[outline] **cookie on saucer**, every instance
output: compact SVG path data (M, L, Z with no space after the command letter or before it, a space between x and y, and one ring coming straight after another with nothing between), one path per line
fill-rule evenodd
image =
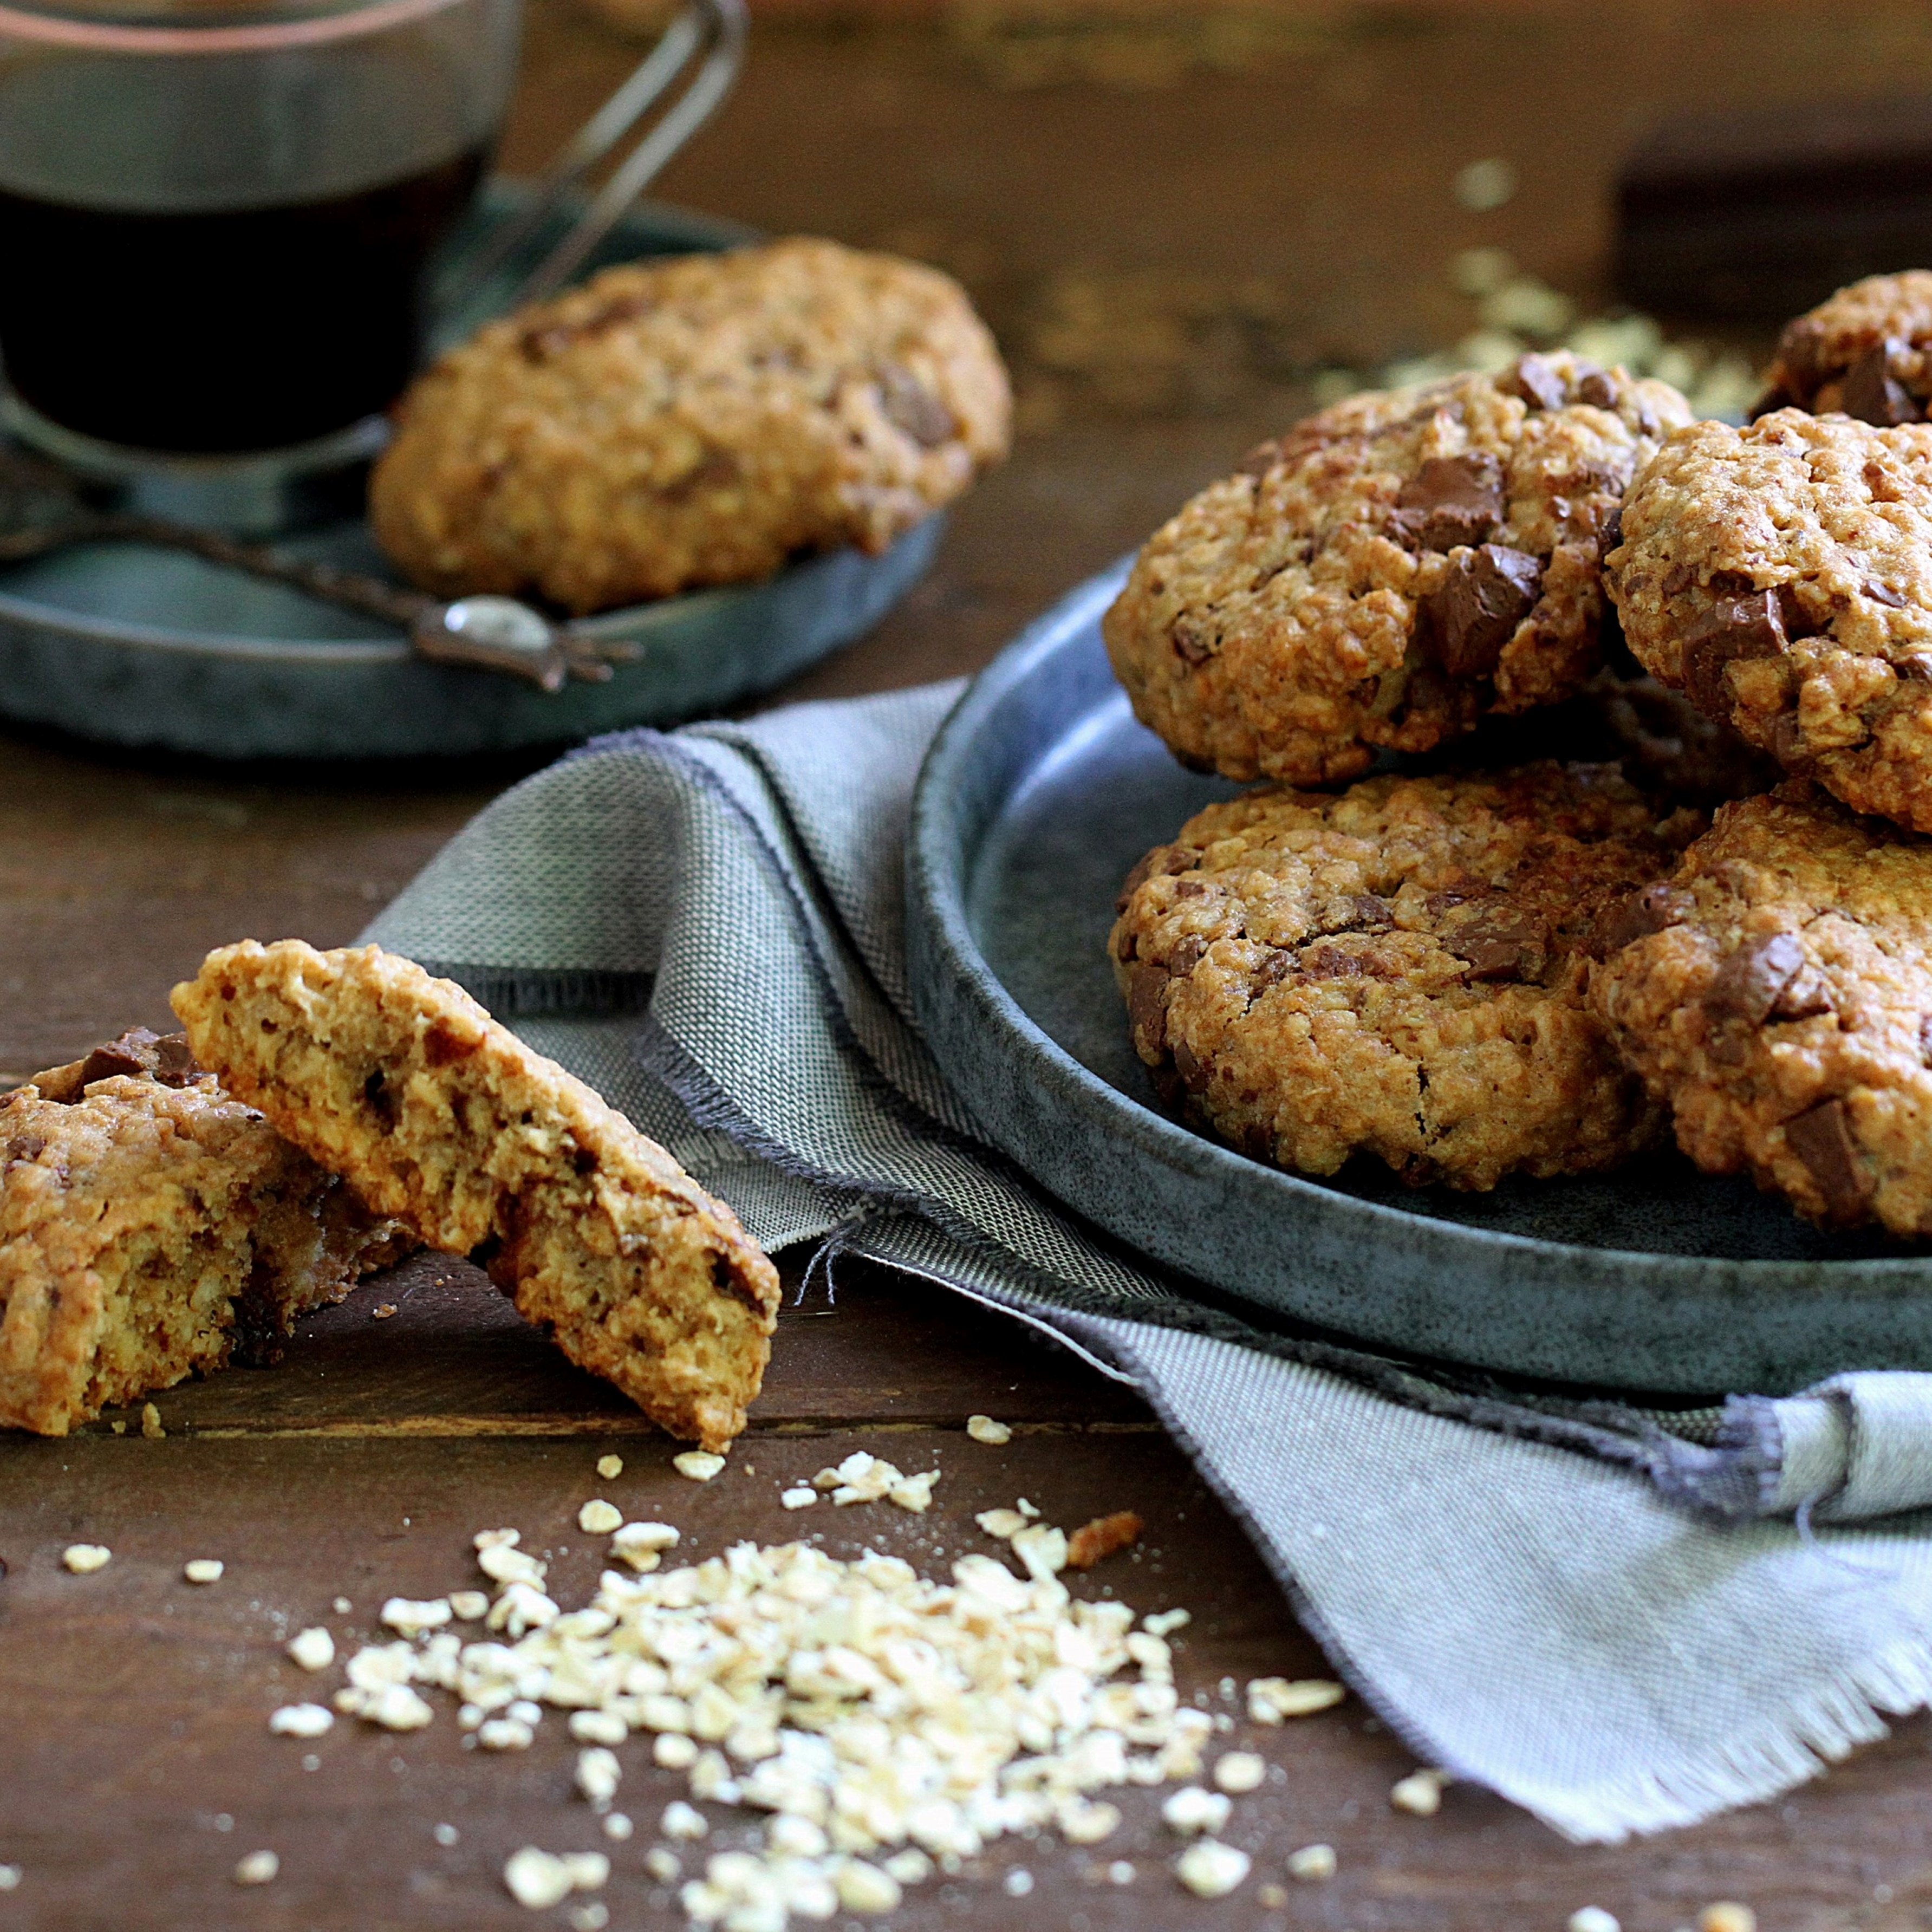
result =
M1706 421L1676 434L1634 484L1622 514L1620 541L1605 559L1605 578L1631 651L1646 668L1795 773L1811 778L1856 812L1880 814L1921 830L1932 830L1932 424L1876 428L1844 418L1784 409L1740 429Z
M1486 714L1517 712L1569 696L1598 668L1604 613L1600 542L1630 478L1690 412L1675 389L1562 353L1526 356L1502 376L1467 374L1420 388L1352 397L1253 452L1237 474L1208 488L1148 542L1104 623L1108 653L1138 715L1186 764L1244 780L1266 776L1304 786L1341 782L1366 770L1379 748L1423 752L1467 730Z
M1588 1006L1586 940L1604 908L1668 873L1706 820L1692 812L1666 814L1610 766L1540 764L1502 773L1372 777L1332 796L1271 786L1205 809L1141 861L1126 882L1109 946L1138 1052L1171 1101L1250 1156L1308 1174L1332 1174L1358 1151L1373 1154L1410 1182L1485 1190L1513 1172L1544 1176L1611 1168L1658 1138L1664 1121Z
M1008 447L1010 406L1007 378L991 337L957 284L932 268L820 240L794 240L612 268L577 289L490 324L425 373L399 404L397 435L371 478L369 510L377 540L412 580L440 594L532 594L579 614L772 574L794 556L850 545L875 554L961 492Z
M1758 416L1790 406L1816 413L1840 412L1874 426L1888 427L1924 420L1932 399L1932 271L1919 269L1868 278L1850 285L1785 326L1769 378L1770 388L1753 412Z
M1590 1004L1655 1098L1672 1111L1678 1144L1708 1172L1748 1172L1821 1226L1841 1229L1876 1222L1900 1237L1932 1236L1932 841L1846 811L1807 781L1788 780L1772 794L1724 806L1670 880L1646 888L1606 916L1597 942L1604 956L1593 978Z

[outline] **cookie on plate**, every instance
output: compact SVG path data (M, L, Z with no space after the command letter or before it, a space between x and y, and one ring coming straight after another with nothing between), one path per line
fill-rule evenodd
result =
M370 480L370 516L382 547L415 581L440 594L532 592L579 613L772 574L795 555L852 545L874 553L958 494L1008 447L1010 406L1007 378L991 337L957 284L933 268L822 241L799 238L759 247L612 268L577 289L490 324L422 376L399 405L397 434Z
M1881 814L1922 830L1932 830L1932 424L1886 428L1785 409L1740 429L1707 421L1676 434L1632 487L1622 516L1620 541L1606 558L1605 578L1631 650L1646 668L1796 774L1811 777L1857 812Z
M1361 773L1380 748L1421 752L1465 732L1486 713L1518 712L1564 698L1596 670L1600 658L1600 538L1632 476L1689 411L1676 390L1561 353L1526 356L1502 376L1467 374L1424 387L1352 397L1253 452L1238 474L1208 487L1148 542L1104 622L1110 658L1139 716L1187 764L1244 780L1266 776L1304 786L1335 783Z
M1591 1004L1656 1099L1672 1110L1678 1144L1706 1172L1748 1172L1823 1226L1842 1228L1876 1221L1899 1236L1932 1236L1932 841L1845 810L1805 780L1788 780L1773 794L1724 806L1670 880L1648 887L1604 920Z
M1767 393L1753 411L1755 416L1792 406L1817 413L1840 412L1874 426L1888 427L1924 419L1932 395L1932 272L1922 269L1867 278L1839 290L1828 299L1788 323L1782 332Z
M1660 812L1610 767L1540 764L1502 773L1376 777L1325 796L1272 786L1207 808L1141 861L1127 880L1109 945L1138 1052L1171 1100L1251 1156L1315 1175L1333 1174L1357 1150L1373 1154L1408 1181L1486 1190L1511 1172L1544 1176L1609 1168L1658 1137L1664 1118L1617 1058L1585 998L1591 965L1583 944L1604 907L1667 873L1706 821L1694 812Z
M370 1215L348 1187L308 1159L194 1063L183 1039L136 1029L87 1056L0 1096L0 1424L60 1436L100 1412L237 1360L272 1361L299 1315L341 1298L359 1275L399 1256L403 1231Z
M217 950L172 998L195 1050L294 1142L434 1248L477 1258L528 1320L549 1330L572 1361L609 1379L670 1432L720 1450L741 1431L768 1358L778 1294L776 1273L726 1205L709 1196L667 1154L566 1070L532 1052L458 987L374 946L322 952L292 940L265 947L251 940Z

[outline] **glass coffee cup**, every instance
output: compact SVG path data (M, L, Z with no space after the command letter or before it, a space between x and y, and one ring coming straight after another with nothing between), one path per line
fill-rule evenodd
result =
M423 349L428 279L435 252L468 208L488 168L514 77L520 0L280 0L246 7L206 0L149 4L82 0L75 6L0 4L0 353L14 432L82 468L122 474L148 458L283 460L286 468L314 468L374 448L382 412L406 385Z

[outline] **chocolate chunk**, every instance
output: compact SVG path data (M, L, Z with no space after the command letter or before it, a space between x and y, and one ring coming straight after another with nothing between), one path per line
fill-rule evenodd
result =
M1816 970L1807 964L1786 985L1773 1004L1769 1017L1774 1022L1792 1022L1816 1016L1834 1011L1833 1003L1827 982Z
M923 448L934 448L944 445L957 434L957 424L950 411L912 372L894 362L880 364L877 376L884 412L892 423Z
M1250 1002L1287 976L1294 969L1295 955L1285 950L1272 950L1256 970L1250 981Z
M399 1109L396 1095L390 1090L385 1073L380 1067L376 1067L366 1077L362 1087L364 1099L378 1120L392 1127L398 1120Z
M1681 922L1688 909L1685 897L1665 883L1650 885L1604 909L1595 919L1584 949L1600 961L1641 939Z
M1220 640L1214 630L1192 614L1184 613L1175 619L1170 627L1170 640L1177 655L1190 666L1198 666L1215 652Z
M1439 916L1448 910L1466 902L1472 895L1470 892L1444 889L1429 894L1424 900L1425 911L1431 916Z
M1178 880L1173 890L1176 898L1190 898L1206 896L1211 889L1208 882L1199 878L1184 877Z
M1774 384L1751 406L1748 414L1748 421L1754 422L1780 409L1800 406L1797 398L1782 385Z
M1203 854L1201 848L1183 844L1169 848L1168 857L1162 869L1166 875L1174 876L1187 872L1198 866Z
M1116 956L1122 963L1131 963L1138 956L1138 935L1131 930L1121 935L1116 948Z
M192 1084L208 1072L196 1060L184 1032L178 1032L160 1036L155 1042L154 1077L164 1084L179 1088Z
M1888 427L1921 420L1923 411L1893 374L1897 358L1906 346L1894 339L1875 345L1850 366L1842 381L1842 406L1846 415L1875 426Z
M1492 673L1503 647L1537 602L1541 587L1542 566L1537 557L1505 546L1487 544L1453 558L1443 586L1421 599L1421 617L1437 660L1451 676L1467 679Z
M1364 976L1364 965L1360 956L1340 947L1324 943L1310 946L1301 955L1299 970L1307 977L1316 979L1355 978Z
M1844 1101L1834 1097L1785 1122L1784 1138L1825 1196L1826 1220L1841 1226L1859 1220L1874 1190L1874 1183L1852 1136Z
M1774 758L1788 770L1800 772L1815 761L1805 744L1801 722L1795 712L1780 714L1772 724L1771 750Z
M1568 400L1568 387L1562 375L1547 358L1533 352L1523 355L1498 383L1499 388L1522 398L1533 410L1553 410L1565 406Z
M1720 964L1703 997L1703 1006L1714 1020L1741 1019L1753 1027L1762 1024L1786 989L1807 963L1803 944L1794 933L1778 933L1740 946Z
M1735 659L1764 658L1782 654L1789 646L1780 601L1773 590L1760 590L1747 596L1721 598L1686 630L1681 645L1683 685L1694 703L1708 715L1724 718L1731 706L1724 668Z
M1863 584L1864 594L1868 599L1886 608L1897 609L1905 608L1908 601L1905 596L1890 586L1869 578Z
M1153 873L1155 860L1162 848L1156 847L1144 855L1130 871L1114 903L1116 914L1124 913L1133 894Z
M1600 554L1605 557L1622 543L1623 505L1619 502L1608 512L1600 528L1598 541Z
M1427 459L1402 490L1389 526L1400 540L1426 550L1442 550L1480 543L1502 518L1504 509L1502 464L1487 452L1476 452L1453 458Z
M1166 1050L1166 992L1169 975L1160 966L1136 963L1130 972L1128 1000L1130 1022L1143 1052L1159 1054Z
M1576 384L1576 397L1580 402L1603 409L1614 410L1618 397L1616 382L1604 370L1594 368L1580 376Z
M1906 654L1892 661L1892 669L1899 679L1917 680L1932 680L1932 653L1917 652Z
M1932 1068L1932 1012L1922 1017L1918 1030L1918 1044L1922 1060L1928 1068Z
M1515 982L1533 980L1541 970L1548 951L1549 930L1543 922L1497 910L1481 913L1456 932L1444 936L1444 946L1466 963L1466 979L1478 982Z
M1188 935L1182 939L1174 948L1166 963L1166 969L1171 975L1183 976L1190 974L1204 956L1208 942L1196 935Z
M1175 1037L1170 1044L1175 1068L1188 1091L1199 1093L1208 1085L1210 1076L1208 1068L1201 1063L1183 1038Z
M4 1144L4 1161L0 1164L34 1161L48 1144L44 1138L37 1135L24 1135L12 1138Z
M1344 906L1348 920L1346 929L1369 931L1386 930L1394 924L1394 914L1387 902L1375 894L1353 895Z
M1824 332L1822 324L1814 317L1800 316L1787 324L1780 334L1776 356L1779 374L1801 404L1814 393L1824 374L1822 357Z
M157 1036L145 1027L129 1029L113 1042L94 1048L82 1063L79 1081L82 1086L111 1077L147 1077L152 1076L156 1061Z
M714 1252L710 1258L709 1273L714 1290L740 1301L755 1316L763 1316L765 1306L758 1292L747 1279L741 1265L733 1257Z

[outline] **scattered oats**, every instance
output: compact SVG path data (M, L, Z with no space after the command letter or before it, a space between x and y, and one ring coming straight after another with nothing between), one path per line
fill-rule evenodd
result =
M614 1798L621 1780L621 1768L617 1757L611 1750L599 1746L579 1752L574 1780L579 1792L595 1805L608 1805Z
M1121 1814L1112 1804L1077 1798L1066 1800L1060 1808L1056 1821L1061 1833L1070 1843L1083 1845L1098 1843L1112 1834L1121 1823Z
M819 1492L808 1484L800 1484L783 1490L780 1497L781 1506L789 1511L812 1506L818 1501Z
M607 1454L598 1459L596 1466L596 1472L600 1479L606 1481L614 1480L621 1474L624 1466L622 1457L616 1454Z
M660 1830L666 1838L677 1840L694 1840L706 1836L710 1827L703 1814L683 1800L674 1800L666 1807L660 1820Z
M335 1694L336 1709L359 1717L382 1728L398 1732L424 1728L434 1720L434 1710L417 1693L404 1684L392 1683L373 1689L361 1689L352 1685Z
M432 1835L439 1846L446 1848L453 1846L459 1842L460 1836L459 1828L448 1822L440 1822L434 1828Z
M1068 1565L1068 1543L1065 1532L1052 1526L1035 1522L1010 1538L1009 1544L1033 1578L1039 1581L1049 1580Z
M586 1502L578 1511L578 1521L580 1528L590 1534L605 1534L620 1528L624 1521L622 1513L610 1502L602 1498L593 1498Z
M186 1581L194 1585L208 1585L219 1581L224 1572L224 1565L221 1559L205 1558L190 1559L184 1564L183 1574Z
M700 1450L680 1453L672 1458L672 1466L681 1474L694 1481L709 1481L722 1472L727 1465L725 1457Z
M1457 172L1454 181L1454 196L1460 206L1472 212L1487 212L1502 207L1514 197L1518 185L1516 174L1510 163L1499 158L1489 158L1471 162Z
M560 1616L560 1606L535 1586L519 1580L506 1584L484 1619L489 1630L506 1632L514 1640L520 1639L531 1630L545 1628Z
M141 1432L144 1438L150 1440L164 1439L166 1433L158 1407L151 1401L142 1405L140 1418Z
M908 1847L884 1861L884 1869L904 1886L923 1882L930 1876L933 1868L932 1859L916 1847Z
M1009 1897L1020 1898L1030 1894L1035 1887L1032 1873L1024 1868L1015 1868L1008 1871L1002 1882L1002 1888Z
M646 1874L658 1882L668 1884L676 1880L682 1874L682 1864L679 1858L667 1848L658 1846L645 1855L643 1862Z
M1028 1520L1016 1510L996 1508L978 1514L975 1520L979 1527L987 1534L999 1540L1007 1540L1028 1526Z
M841 1486L843 1479L836 1468L827 1468L820 1470L811 1480L811 1486L820 1492L828 1492Z
M1390 1791L1390 1802L1394 1808L1418 1816L1432 1816L1440 1808L1442 1790L1450 1780L1449 1774L1437 1769L1420 1768L1398 1781ZM1592 1928L1574 1928L1574 1932L1592 1932Z
M1736 1901L1722 1900L1708 1904L1697 1916L1697 1932L1756 1932L1756 1913L1748 1906Z
M1304 1846L1291 1853L1286 1862L1288 1874L1298 1880L1312 1882L1328 1881L1334 1876L1338 1866L1336 1856L1333 1846L1319 1843Z
M248 1853L236 1864L232 1875L233 1882L238 1886L251 1886L269 1884L278 1876L280 1868L279 1858L273 1850L261 1850Z
M940 1478L940 1472L935 1470L905 1479L893 1485L887 1492L888 1498L895 1505L912 1513L922 1513L929 1508L932 1499L932 1486Z
M489 1598L484 1592L474 1590L459 1590L451 1594L448 1600L452 1615L458 1620L466 1622L479 1621L485 1616L490 1606Z
M601 1901L593 1900L572 1908L567 1915L568 1922L575 1932L600 1932L610 1923L609 1908Z
M319 1626L303 1629L285 1646L286 1654L298 1666L313 1673L326 1669L335 1659L335 1646L328 1630Z
M1110 1863L1106 1869L1106 1876L1108 1882L1117 1886L1123 1886L1132 1883L1136 1877L1136 1868L1132 1862L1123 1859Z
M652 1754L655 1762L672 1769L686 1769L695 1763L700 1754L700 1748L691 1737L682 1732L668 1731L660 1733L653 1742Z
M535 1732L530 1725L518 1718L505 1718L486 1719L478 1728L476 1734L478 1744L484 1748L494 1750L526 1750L534 1742Z
M380 1622L406 1636L412 1636L423 1631L441 1628L452 1620L452 1604L446 1598L416 1601L398 1597L386 1600L380 1614Z
M624 1742L630 1729L625 1718L616 1712L597 1708L582 1708L572 1712L567 1727L573 1739L587 1744L614 1746Z
M1246 1878L1252 1863L1247 1853L1210 1838L1202 1838L1192 1844L1175 1862L1174 1870L1181 1883L1197 1896L1204 1899L1222 1897L1236 1889Z
M1028 1499L1022 1496L1016 1498L1016 1506L1022 1514L1030 1520L1038 1519L1041 1513Z
M1347 1694L1342 1684L1327 1679L1290 1680L1274 1677L1250 1681L1246 1689L1247 1714L1252 1721L1269 1724L1279 1724L1288 1718L1310 1715L1342 1702Z
M1172 1632L1184 1627L1191 1622L1191 1613L1184 1609L1175 1608L1165 1612L1143 1617L1141 1628L1150 1635L1164 1638ZM1272 1684L1282 1680L1262 1680Z
M602 1828L606 1836L614 1841L626 1841L632 1837L634 1828L632 1821L626 1814L613 1811L606 1814L602 1820Z
M62 1561L64 1568L71 1573L79 1575L95 1573L106 1566L111 1559L111 1551L107 1546L98 1544L79 1544L68 1547L63 1552Z
M514 1528L500 1528L476 1532L472 1538L472 1546L479 1552L495 1547L514 1547L520 1544L520 1532Z
M561 1902L574 1887L571 1872L563 1860L533 1846L526 1846L513 1854L504 1867L503 1876L506 1886L518 1903L531 1910L546 1910Z
M598 1889L608 1882L610 1867L608 1856L599 1852L564 1853L560 1860L569 1876L574 1889L586 1891Z
M310 1739L324 1734L332 1727L334 1716L326 1707L311 1702L280 1707L271 1714L268 1726L272 1734Z
M1585 1906L1572 1913L1566 1922L1567 1932L1621 1932L1620 1922L1612 1914L1602 1908L1593 1905Z
M1253 1792L1265 1780L1267 1770L1266 1761L1257 1754L1238 1751L1228 1753L1217 1760L1214 1770L1214 1780L1220 1791L1236 1795Z
M1185 1834L1216 1832L1226 1826L1232 1808L1230 1798L1190 1784L1174 1792L1165 1802L1161 1810L1163 1820L1174 1831Z
M894 1910L901 1902L903 1891L898 1880L881 1868L856 1858L842 1862L833 1880L838 1903L848 1910L868 1913L882 1913Z
M811 1820L796 1814L782 1812L774 1817L766 1828L766 1841L769 1850L786 1857L812 1858L823 1857L829 1850L829 1842L823 1829Z
M350 1600L345 1597L338 1596L333 1600L332 1607L334 1612L339 1616L345 1616L350 1613L352 1607Z
M611 1538L610 1553L641 1574L658 1568L663 1552L677 1545L680 1534L674 1526L659 1522L639 1522L624 1524Z
M541 1561L507 1541L481 1546L478 1551L478 1567L494 1582L502 1586L522 1584L534 1587L540 1586L547 1575L547 1568Z
M377 1305L372 1312L372 1318L379 1321L388 1319L395 1316L398 1311L397 1304L392 1303L383 1303Z
M1003 1446L1010 1442L1012 1434L1012 1427L986 1414L976 1414L969 1417L966 1425L967 1432L973 1440L991 1446Z

